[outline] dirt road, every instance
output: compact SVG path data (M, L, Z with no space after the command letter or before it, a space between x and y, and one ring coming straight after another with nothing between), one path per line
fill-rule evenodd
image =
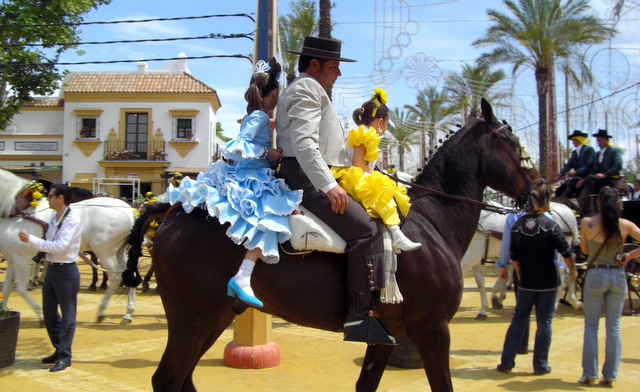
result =
M121 293L113 299L107 310L108 316L104 322L96 323L97 305L103 293L88 292L90 269L81 265L82 280L72 367L58 373L50 373L47 366L40 363L40 358L52 352L46 333L25 301L14 293L10 300L10 309L21 311L21 324L15 365L0 370L0 389L4 392L51 391L151 391L150 379L160 360L167 338L166 323L159 296L152 291L139 293L133 324L120 326L120 319L126 308L126 297ZM561 306L554 321L550 363L554 371L546 376L533 376L531 366L532 354L519 356L513 373L506 375L493 370L499 361L503 341L513 309L514 299L510 292L503 310L492 310L487 320L475 321L479 299L472 279L465 279L466 288L462 305L451 324L451 366L455 391L576 391L592 389L575 383L581 374L582 314L567 306ZM352 391L358 376L365 349L363 344L343 342L340 334L299 327L274 318L273 337L282 350L282 364L275 368L259 370L240 370L226 367L222 362L224 346L232 340L233 330L229 328L214 347L206 353L195 372L194 381L199 391L269 392L326 391ZM622 323L623 353L619 381L614 384L615 391L637 391L640 382L640 317L625 316ZM429 391L429 386L423 370L387 367L378 391L400 392ZM36 288L30 292L37 301L41 302L41 290Z

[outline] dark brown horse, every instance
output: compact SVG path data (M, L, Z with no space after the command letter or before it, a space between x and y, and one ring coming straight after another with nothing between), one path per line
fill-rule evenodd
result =
M438 150L410 190L413 206L402 227L407 236L424 244L419 250L399 255L397 279L405 301L399 305L377 304L380 317L396 337L406 334L419 350L432 391L452 391L449 363L450 336L448 324L458 309L462 295L463 281L459 262L470 241L478 223L484 189L488 186L520 200L527 199L527 191L539 181L538 170L521 168L521 146L507 125L500 124L493 115L491 105L482 100L482 117L462 128ZM192 375L198 361L234 319L234 299L226 294L227 281L235 274L246 250L232 243L225 234L225 227L198 208L189 214L178 208L170 211L155 236L153 261L168 322L169 337L162 359L151 381L155 391L195 391ZM315 252L302 258L283 254L278 264L257 263L251 284L255 292L265 305L262 311L276 315L296 324L331 331L341 332L347 309L346 259L344 255ZM356 391L376 391L393 346L369 345L367 349ZM426 191L423 186L440 192Z

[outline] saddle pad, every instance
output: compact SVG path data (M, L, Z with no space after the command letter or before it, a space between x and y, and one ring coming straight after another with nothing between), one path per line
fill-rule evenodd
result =
M336 232L307 209L300 205L298 208L302 213L289 216L290 229L292 235L290 241L292 247L300 251L313 250L336 253L345 253L346 243Z

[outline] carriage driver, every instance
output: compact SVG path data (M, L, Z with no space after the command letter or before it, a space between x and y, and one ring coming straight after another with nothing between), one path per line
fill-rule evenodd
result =
M338 117L327 93L341 74L339 61L352 62L356 60L341 58L341 41L326 38L306 37L301 52L290 52L300 55L298 65L299 75L284 91L277 106L275 125L277 132L277 146L283 150L280 173L291 188L304 190L301 204L336 231L347 243L348 314L344 326L345 340L366 342L373 344L395 344L395 340L377 318L370 312L374 299L374 292L384 287L382 230L380 221L369 216L361 205L352 199L333 177L330 167L346 167L351 165L343 131Z

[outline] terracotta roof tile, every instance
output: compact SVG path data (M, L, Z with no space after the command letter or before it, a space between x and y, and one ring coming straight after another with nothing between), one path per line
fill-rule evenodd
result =
M22 103L22 106L27 107L64 107L64 100L56 97L39 97L32 100L34 101Z
M71 73L64 89L65 93L216 93L215 89L187 73L149 73L121 72L113 73L91 72L77 72Z

